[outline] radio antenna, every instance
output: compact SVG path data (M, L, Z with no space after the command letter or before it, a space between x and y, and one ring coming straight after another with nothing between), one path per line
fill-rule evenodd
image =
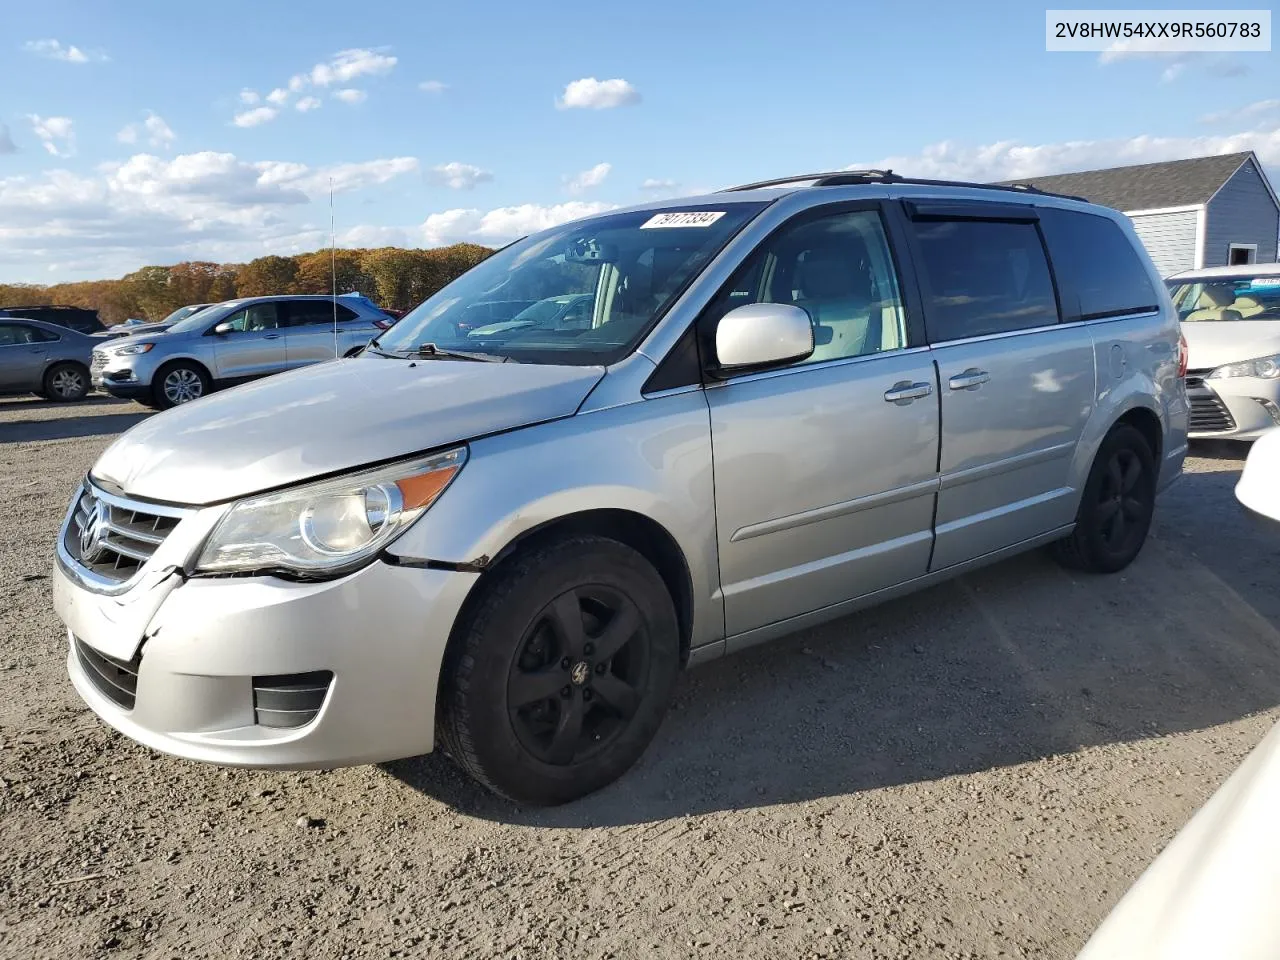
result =
M333 328L334 358L337 359L339 355L337 288L336 261L336 241L334 207L334 200L333 177L329 178L330 193L329 200L331 220L331 288L332 294Z

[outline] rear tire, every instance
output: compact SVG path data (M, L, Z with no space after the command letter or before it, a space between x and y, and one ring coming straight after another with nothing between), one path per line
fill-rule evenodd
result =
M81 364L70 362L62 362L54 365L45 373L41 393L49 399L56 402L77 402L83 400L89 392L90 377L89 370Z
M446 751L469 774L494 791L520 804L551 805L575 800L616 780L636 762L655 734L666 711L680 666L680 634L674 606L661 577L642 555L622 543L595 536L578 536L532 548L506 562L467 607L451 638L442 677L438 728Z
M1121 424L1113 428L1101 445L1084 488L1074 530L1070 536L1052 545L1051 552L1064 567L1095 573L1114 573L1124 569L1137 557L1145 542L1154 512L1157 475L1154 454L1142 433L1132 426Z
M209 393L211 389L211 381L208 375L200 366L184 361L176 361L160 368L154 376L152 388L152 401L155 409L163 410L198 399Z

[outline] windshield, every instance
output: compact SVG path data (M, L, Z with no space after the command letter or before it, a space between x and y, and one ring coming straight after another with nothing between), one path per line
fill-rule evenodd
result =
M708 206L681 207L606 215L548 230L502 249L423 302L375 342L376 351L406 355L432 343L439 351L486 353L516 361L586 365L612 363L630 353L684 287L765 204L732 202Z
M160 322L165 323L174 324L190 316L207 308L208 304L198 304L181 307L175 310L168 315Z
M1172 300L1181 320L1185 322L1256 320L1280 320L1280 277L1245 277L1237 278L1214 278L1210 280L1169 282Z
M219 312L224 308L233 306L237 301L229 301L202 308L190 314L169 328L169 333L183 333L191 331L202 331L210 320L214 319L215 312Z

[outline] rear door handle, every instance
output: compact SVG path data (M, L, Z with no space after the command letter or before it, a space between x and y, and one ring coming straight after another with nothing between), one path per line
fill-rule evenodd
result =
M279 339L280 335L278 334L268 334L270 335L265 335L263 339L270 340Z
M953 390L974 390L990 380L990 374L976 368L970 368L955 376L951 377L948 381L948 387Z
M928 383L905 380L894 384L892 388L884 393L885 401L900 405L906 405L917 399L929 396L932 392L932 385Z

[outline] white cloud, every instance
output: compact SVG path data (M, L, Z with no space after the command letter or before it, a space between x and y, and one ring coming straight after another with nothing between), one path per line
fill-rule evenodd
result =
M90 62L91 60L104 61L108 59L105 55L98 53L88 53L74 45L64 45L56 39L44 39L25 42L24 49L29 52L50 59L66 62L81 64Z
M1121 139L1072 141L1053 144L1033 145L1010 140L975 146L946 141L926 146L919 154L887 156L870 162L852 164L846 169L891 169L902 175L928 178L972 180L983 182L1029 178L1042 175L1254 150L1265 166L1280 165L1280 124L1270 128L1224 135L1188 137L1156 137L1144 135Z
M414 158L390 158L318 168L285 161L246 162L231 154L208 151L166 158L140 153L122 162L104 165L88 177L57 169L38 177L0 177L0 274L27 280L50 263L92 277L118 276L144 263L170 263L185 259L238 260L273 252L284 253L315 249L325 242L325 230L303 220L312 206L325 204L331 179L337 192L380 184L419 169Z
M565 178L566 188L570 193L578 194L598 186L606 179L612 168L608 162L601 162L586 170Z
M301 112L309 112L322 106L322 102L319 98L312 96L300 98L295 105L296 109Z
M456 161L431 167L431 178L454 189L471 189L480 183L493 181L493 176L492 172L470 164L461 163Z
M398 58L364 48L341 50L328 61L313 67L309 75L310 82L317 86L326 87L340 83L345 84L358 77L382 75L391 71L398 62Z
M559 109L607 109L637 104L641 101L641 96L637 89L628 81L618 78L601 81L593 77L573 81L566 85L563 95L557 102Z
M27 118L32 124L33 133L41 142L47 152L53 156L64 158L75 154L75 137L72 120L65 117L53 117L43 118L35 114L29 114Z
M449 87L449 85L439 80L427 80L418 84L418 89L426 93L434 95L443 94Z
M176 138L176 134L161 117L150 111L143 124L148 136L148 142L152 147L168 148Z
M17 152L17 147L11 137L9 127L0 123L0 155L12 154Z
M1161 39L1135 39L1118 41L1099 54L1098 61L1103 66L1130 60L1151 60L1165 64L1160 76L1161 83L1172 83L1191 66L1199 63L1212 75L1224 78L1244 76L1250 72L1250 67L1239 58L1195 52L1163 49L1173 41Z
M405 228L392 226L358 225L340 232L336 239L339 246L346 248L358 248L392 246L406 247L414 245L415 240Z
M1199 118L1200 122L1206 124L1215 124L1227 121L1248 121L1257 117L1261 117L1280 112L1280 99L1269 99L1252 103L1240 108L1207 114Z
M422 242L429 246L437 246L460 242L498 244L570 221L614 209L615 205L598 202L571 201L549 206L533 204L503 207L484 212L477 209L454 209L430 215L418 229Z
M257 126L273 120L278 115L278 110L273 107L262 106L239 113L234 116L233 122L235 126L245 128Z
M294 94L300 94L312 87L323 88L347 83L359 77L384 75L392 70L399 61L396 57L374 49L354 48L340 51L324 62L314 65L310 70L292 75L286 86L275 88L265 98L272 107L261 107L236 114L233 121L238 126L254 126L273 120ZM367 98L367 93L359 89L345 87L334 92L333 97L350 105L362 102ZM296 105L301 112L308 112L320 105L317 97L309 96L301 98ZM255 106L261 99L256 91L246 88L240 94L241 104Z
M138 125L135 123L129 123L116 134L116 140L123 144L136 144L138 137Z
M643 191L660 192L668 191L678 189L679 183L671 179L659 178L647 178L640 184L639 189Z

